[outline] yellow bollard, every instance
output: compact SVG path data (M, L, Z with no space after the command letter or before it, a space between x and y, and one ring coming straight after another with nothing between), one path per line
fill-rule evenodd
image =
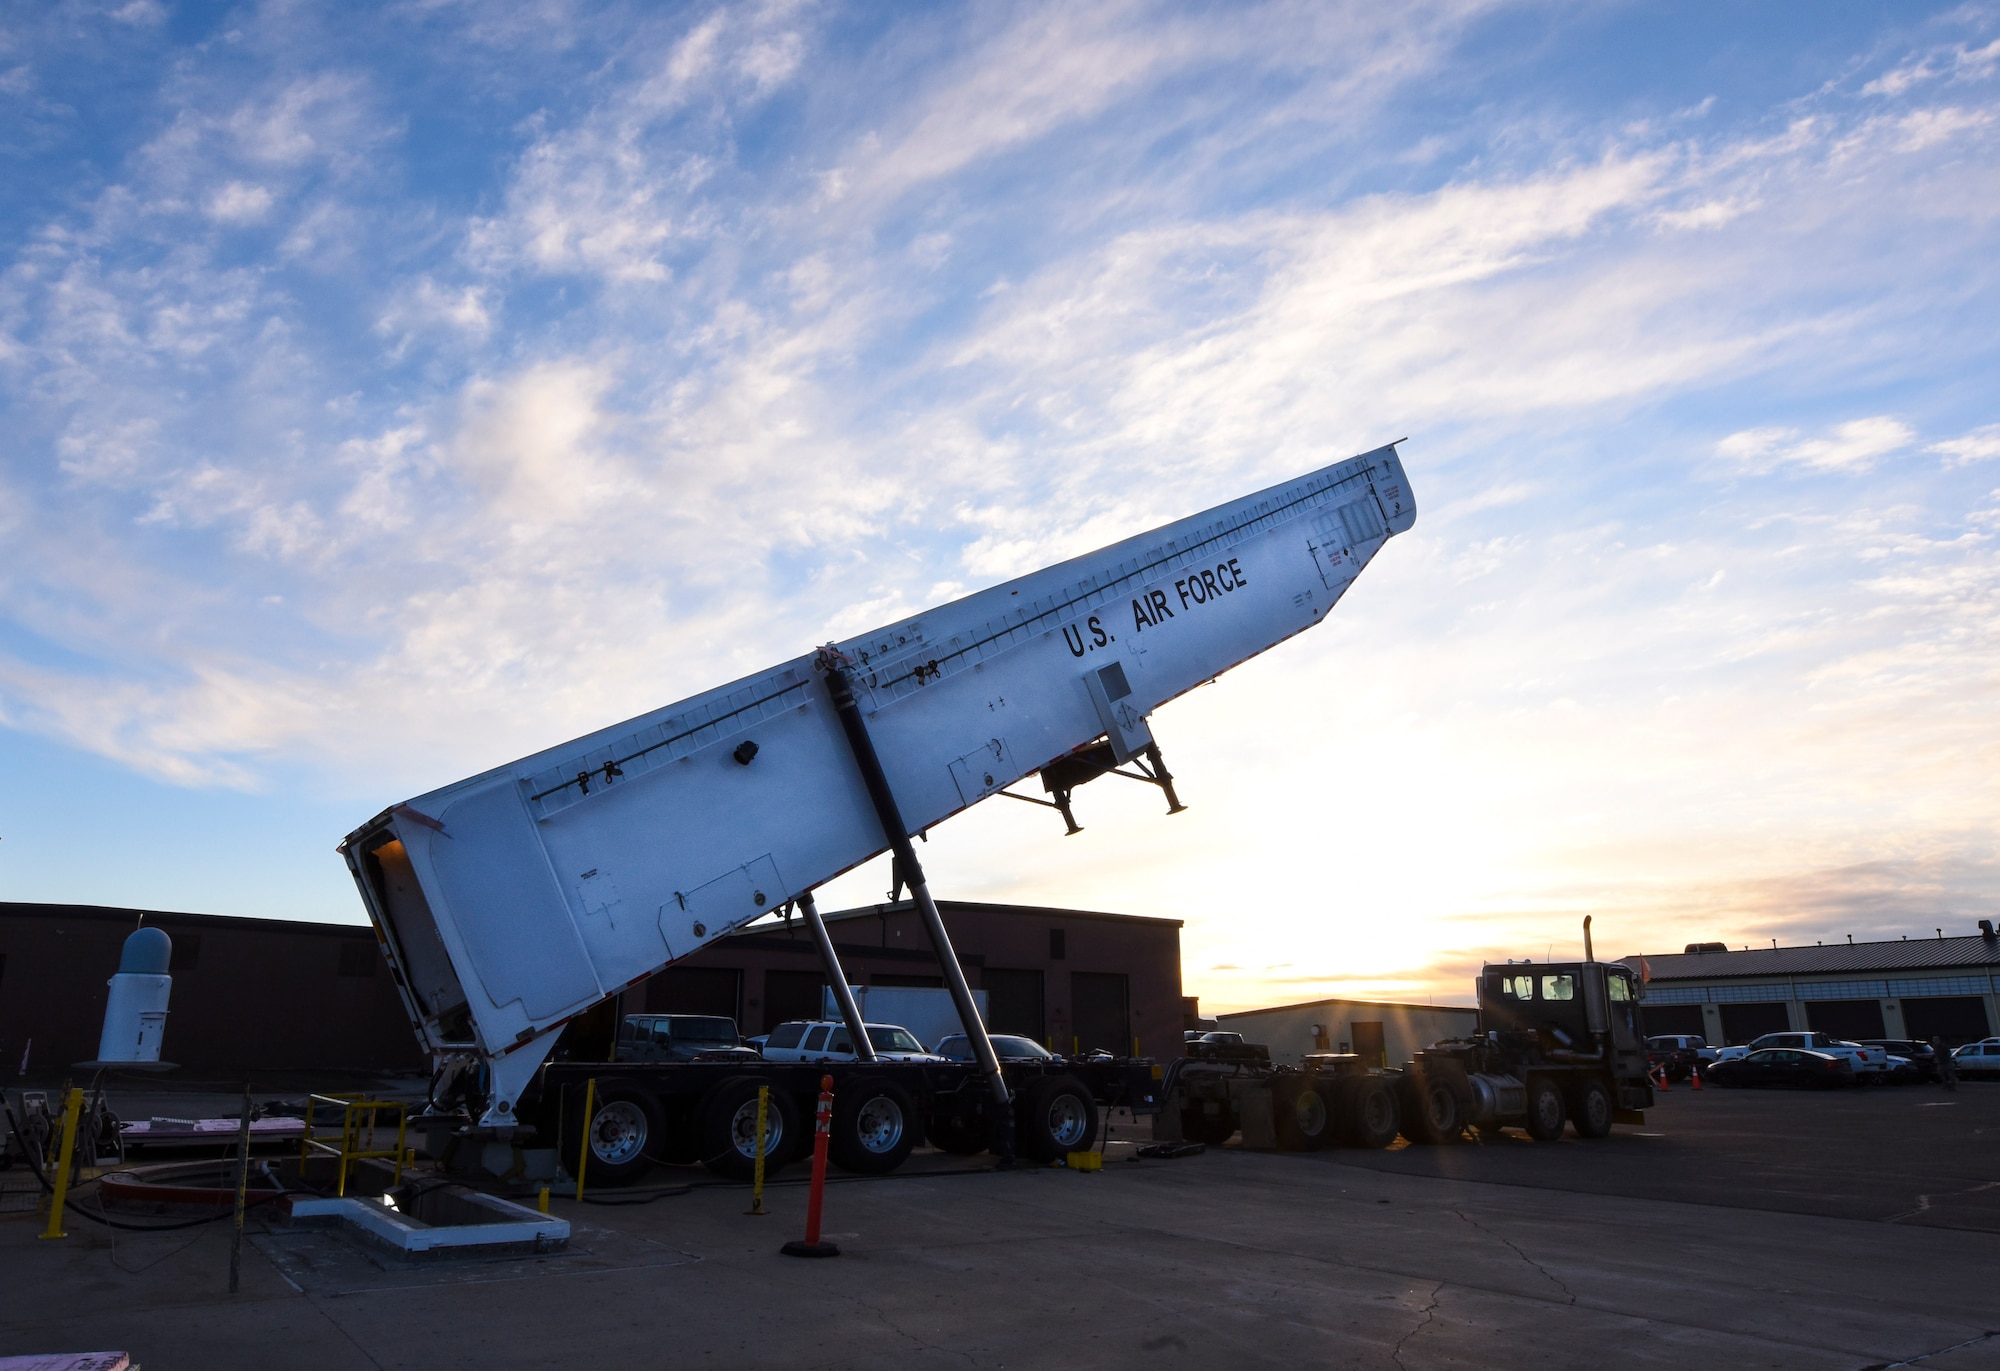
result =
M544 1185L539 1188L538 1203L538 1209L541 1214L546 1215L550 1214L550 1205L551 1191L549 1185Z
M753 1202L748 1213L753 1216L765 1216L767 1212L763 1206L766 1136L769 1102L769 1086L759 1086L754 1159Z
M584 1195L585 1173L589 1151L594 1096L595 1078L590 1078L587 1085L583 1122L582 1135L577 1172L576 1200L581 1201Z
M40 1237L44 1239L67 1238L67 1234L62 1228L62 1219L65 1207L83 1093L81 1089L73 1088L68 1092L63 1121L63 1133L53 1188L48 1228Z

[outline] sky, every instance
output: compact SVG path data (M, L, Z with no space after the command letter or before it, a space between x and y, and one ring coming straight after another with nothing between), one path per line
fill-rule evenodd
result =
M1512 3L1090 5L37 3L0 4L0 897L352 922L363 915L334 843L388 804L962 594L1398 438L1419 509L1323 626L1158 712L1152 723L1190 809L1169 819L1156 791L1108 780L1078 791L1079 836L1041 809L989 802L933 832L924 858L936 893L1183 918L1184 981L1209 1011L1343 994L1464 1001L1481 959L1576 954L1587 914L1601 954L1966 931L2000 905L2000 6ZM821 892L823 908L883 898L880 862Z

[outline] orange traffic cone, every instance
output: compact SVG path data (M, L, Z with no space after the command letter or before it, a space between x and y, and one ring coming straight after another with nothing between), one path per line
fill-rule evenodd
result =
M1691 1071L1691 1088L1699 1092L1703 1087L1701 1066L1697 1064Z
M1670 1086L1666 1067L1662 1064L1657 1071L1657 1089L1659 1093L1670 1093Z

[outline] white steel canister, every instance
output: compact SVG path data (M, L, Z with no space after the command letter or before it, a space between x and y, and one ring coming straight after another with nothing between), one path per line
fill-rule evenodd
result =
M98 1058L101 1062L154 1063L160 1060L171 985L169 970L172 946L170 937L159 928L139 928L124 942L117 974L111 978Z

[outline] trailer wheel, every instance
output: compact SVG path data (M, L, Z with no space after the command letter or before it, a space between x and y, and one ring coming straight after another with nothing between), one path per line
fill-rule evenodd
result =
M1588 1080L1578 1089L1570 1103L1570 1114L1578 1136L1585 1139L1602 1139L1610 1134L1613 1122L1613 1104L1611 1092L1601 1080Z
M1526 1131L1537 1141L1548 1142L1560 1138L1565 1120L1565 1107L1562 1094L1554 1082L1545 1077L1531 1077L1527 1084L1527 1110Z
M702 1101L698 1115L702 1163L713 1173L734 1180L746 1180L754 1177L758 1091L766 1082L748 1076L727 1080L712 1089ZM765 1169L768 1175L791 1159L797 1150L800 1133L798 1109L786 1092L773 1088L767 1108Z
M978 1115L938 1114L932 1117L926 1131L929 1141L944 1151L953 1155L970 1156L987 1150L991 1141L989 1128L984 1118Z
M1404 1135L1417 1144L1436 1145L1454 1141L1463 1130L1464 1120L1458 1096L1448 1081L1428 1076L1418 1076L1408 1088L1410 1098L1406 1099L1402 1124Z
M1018 1150L1035 1161L1052 1162L1074 1151L1089 1151L1096 1139L1098 1127L1097 1104L1087 1088L1075 1078L1064 1075L1037 1081L1025 1094L1025 1107L1019 1111Z
M1219 1147L1237 1132L1238 1124L1233 1111L1227 1104L1219 1104L1217 1114L1207 1114L1201 1102L1185 1106L1182 1112L1182 1137L1188 1141Z
M1396 1094L1387 1081L1378 1076L1359 1076L1340 1082L1337 1088L1338 1120L1342 1139L1350 1145L1367 1149L1387 1148L1398 1134L1401 1120Z
M1319 1150L1331 1143L1333 1115L1324 1096L1309 1082L1280 1078L1274 1081L1271 1094L1275 1137L1280 1150L1297 1151Z
M843 1169L865 1174L883 1174L897 1169L908 1156L919 1138L918 1116L909 1093L893 1081L863 1079L836 1090L829 1142L830 1155Z
M588 1161L585 1166L584 1182L613 1186L627 1185L643 1176L657 1158L664 1132L658 1105L647 1092L612 1081L598 1088L587 1130Z

